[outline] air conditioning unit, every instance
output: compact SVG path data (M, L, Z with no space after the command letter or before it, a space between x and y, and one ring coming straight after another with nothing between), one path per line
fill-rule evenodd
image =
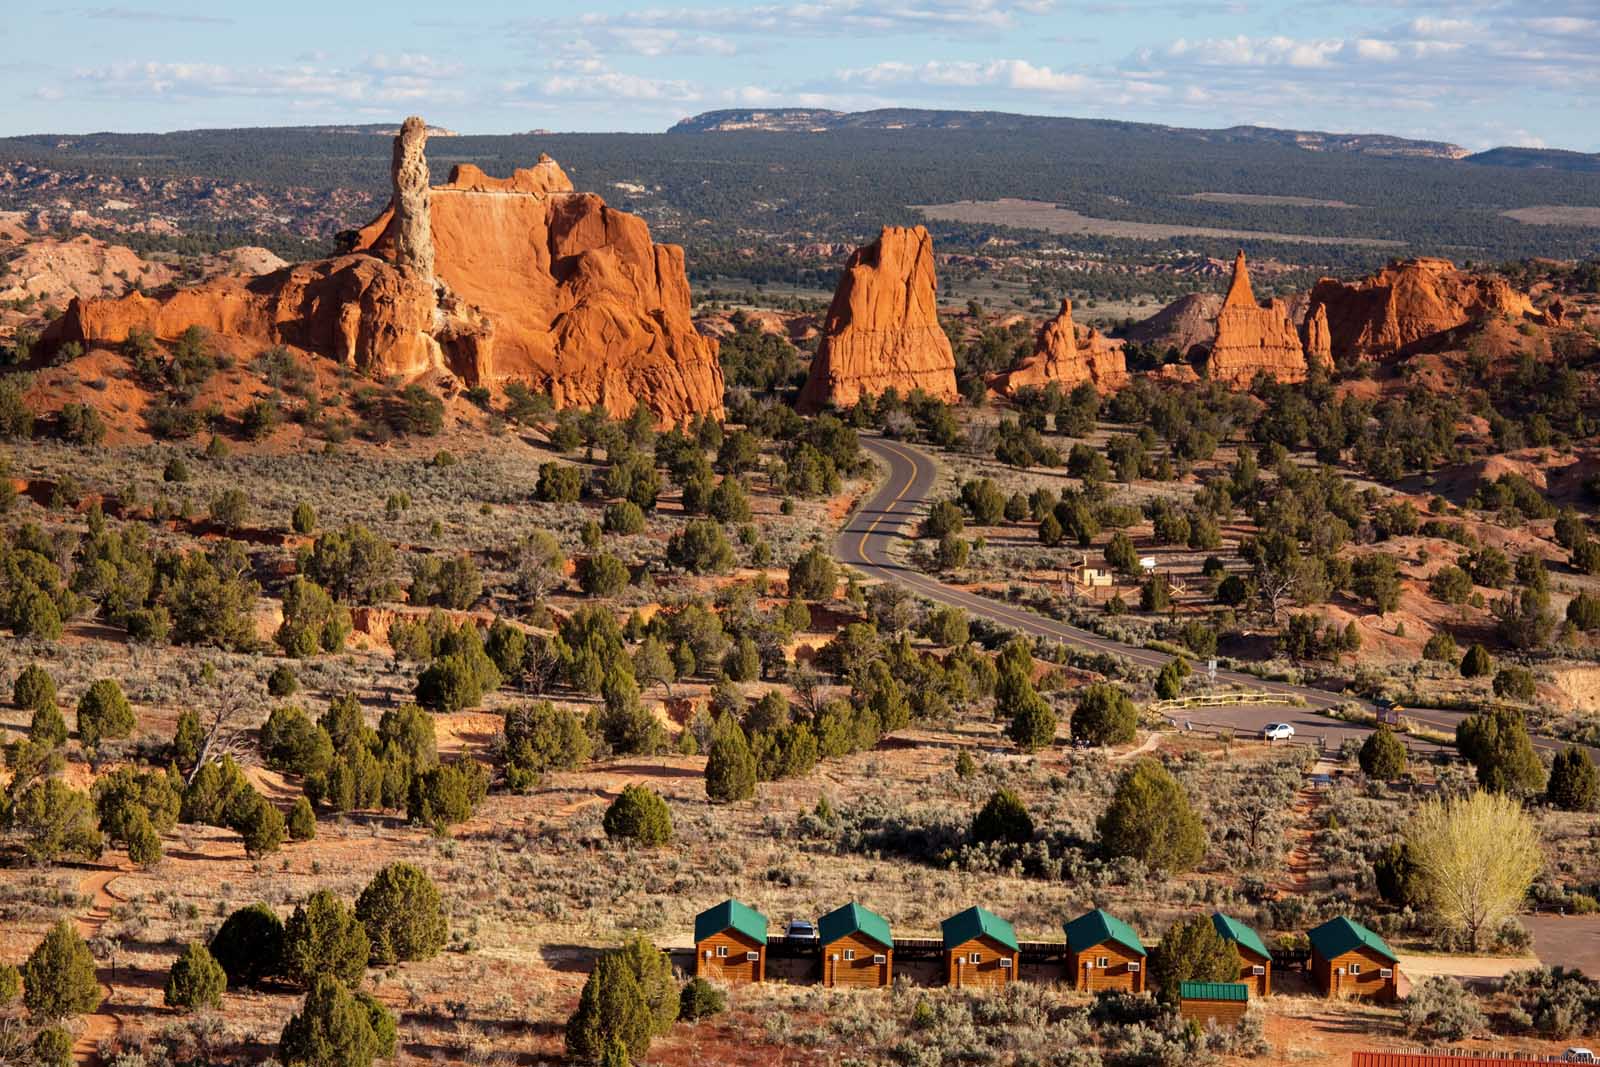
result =
M1012 966L1012 960L1009 958L1001 958L998 965L1003 969L1009 970Z
M757 962L760 958L760 953L755 951L750 951L745 954L745 959L750 962Z
M1265 966L1260 965L1254 965L1251 969L1251 975L1257 977L1264 976L1266 972Z
M1380 977L1386 979L1393 978L1394 973L1392 968L1382 968L1380 971Z
M887 956L884 954L874 954L872 962L875 964L881 965L887 962Z
M1141 971L1141 963L1136 961L1127 963L1127 968L1130 973Z

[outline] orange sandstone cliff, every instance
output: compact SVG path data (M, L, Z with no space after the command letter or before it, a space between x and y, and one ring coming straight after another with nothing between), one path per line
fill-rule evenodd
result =
M1459 271L1448 259L1418 258L1392 262L1375 275L1349 284L1325 277L1313 288L1310 298L1313 316L1320 311L1325 316L1331 355L1341 363L1408 355L1442 339L1441 335L1496 314L1553 326L1556 315L1537 311L1528 296L1515 290L1503 277Z
M1259 372L1283 382L1301 382L1307 377L1307 361L1301 338L1283 301L1275 299L1265 306L1259 305L1253 293L1243 250L1236 258L1232 282L1218 314L1216 332L1206 366L1207 376L1236 388L1248 387Z
M471 385L520 380L549 393L558 408L603 404L613 415L625 416L642 403L663 423L679 424L699 415L723 418L723 385L716 344L694 330L682 248L653 243L643 219L609 208L599 196L575 192L565 173L548 157L506 179L491 178L474 166L457 167L446 185L430 189L423 149L426 130L420 119L408 119L396 141L392 173L394 193L389 210L358 234L353 252L252 278L227 277L150 298L136 294L119 301L74 301L55 332L58 339L115 344L137 326L169 341L194 324L246 345L288 343L387 377L449 372Z
M903 395L917 389L947 402L958 399L953 350L937 319L936 282L932 241L924 226L911 228L885 227L876 241L853 252L845 266L824 324L820 345L798 403L801 410L815 411L827 406L851 407L864 396L875 396L892 387Z
M1008 397L1021 388L1042 387L1054 382L1069 390L1086 381L1103 393L1116 390L1128 382L1128 374L1120 343L1110 341L1092 327L1082 342L1078 339L1070 300L1063 299L1059 313L1043 325L1037 335L1033 351L1007 370L990 378L988 385Z

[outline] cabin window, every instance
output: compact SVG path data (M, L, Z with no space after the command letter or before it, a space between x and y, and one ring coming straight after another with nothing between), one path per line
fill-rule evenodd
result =
M982 962L982 958L981 953L977 951L972 951L969 956L969 963L978 964Z
M716 954L718 958L726 958L728 955L728 949L726 945L718 945L716 948Z
M1103 969L1109 967L1109 958L1106 956L1099 956L1096 960L1096 966Z
M1361 965L1358 963L1351 963L1349 966L1349 973L1352 975L1359 975L1361 972Z
M843 954L846 961L855 961L855 949L845 949Z

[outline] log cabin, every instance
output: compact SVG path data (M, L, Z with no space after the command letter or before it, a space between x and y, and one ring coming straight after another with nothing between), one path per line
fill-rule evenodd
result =
M1020 947L1011 923L980 907L974 906L944 920L941 925L947 984L956 988L981 987L1001 987L1015 980L1020 966Z
M1318 988L1330 998L1362 997L1386 1002L1398 999L1400 975L1398 958L1380 936L1348 917L1340 916L1309 931L1312 973Z
M1220 937L1233 944L1240 956L1241 966L1238 981L1250 986L1250 996L1265 997L1271 995L1271 969L1272 965L1270 953L1258 935L1252 928L1236 919L1219 911L1211 916L1213 925Z
M1073 975L1074 988L1080 991L1120 990L1139 993L1146 990L1145 962L1147 953L1139 937L1132 927L1101 909L1095 909L1063 925L1067 941L1067 965Z
M883 917L856 903L850 903L822 916L818 924L823 986L886 987L891 984L892 972L893 940L889 924Z
M695 919L695 976L722 981L730 985L764 982L767 944L767 920L764 916L736 900L729 899L697 915Z

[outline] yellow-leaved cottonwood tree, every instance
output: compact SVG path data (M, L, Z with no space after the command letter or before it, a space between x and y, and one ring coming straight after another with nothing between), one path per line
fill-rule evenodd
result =
M1470 948L1476 952L1483 935L1517 912L1543 861L1537 828L1517 800L1503 794L1478 791L1469 796L1424 802L1405 829L1406 849L1427 906L1442 925L1465 935Z

